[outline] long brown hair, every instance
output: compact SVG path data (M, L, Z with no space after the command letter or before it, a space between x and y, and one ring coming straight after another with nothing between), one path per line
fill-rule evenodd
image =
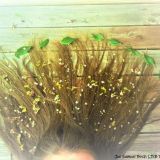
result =
M153 72L154 67L146 64L143 59L136 56L132 56L124 47L111 47L107 44L103 42L93 42L89 40L83 41L78 40L71 45L64 46L59 43L51 44L46 48L40 49L35 42L32 50L27 57L17 60L9 60L8 58L0 61L0 113L2 121L0 128L0 132L1 136L14 154L21 160L43 159L43 157L49 153L56 153L59 149L64 148L70 150L86 149L91 151L98 160L108 159L112 159L114 154L125 152L128 147L137 135L143 126L149 114L158 102L158 97L155 88L155 81L151 75ZM151 102L153 103L148 103L147 100Z

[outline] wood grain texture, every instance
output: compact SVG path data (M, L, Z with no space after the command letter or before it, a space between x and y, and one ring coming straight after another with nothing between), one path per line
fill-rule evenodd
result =
M160 133L160 103L152 112L149 117L145 125L142 129L141 132L142 134L153 133Z
M146 134L144 135L140 134L137 138L136 140L129 150L133 151L137 151L140 152L140 151L153 153L154 151L154 153L159 152L160 154L160 134Z
M0 5L71 5L75 4L73 5L82 4L111 4L128 3L160 3L160 1L158 0L151 0L153 1L149 0L86 0L88 1L84 0L44 0L46 1L40 0L22 0L24 1L20 0L1 0Z
M14 28L0 29L0 34L1 38L0 45L4 52L13 52L19 47L20 47L25 44L29 41L35 38L43 37L44 38L46 37L55 40L59 40L66 36L70 36L83 39L85 35L89 37L93 33L105 33L106 37L109 38L114 38L118 39L126 44L130 44L132 46L137 49L151 49L155 50L156 49L160 49L160 26L143 26L139 27L133 26L135 27L100 27L102 28L97 27L89 28L91 27L83 28L80 27L76 28Z
M65 6L28 6L14 7L10 6L6 7L0 7L0 28L8 27L12 27L14 25L17 27L42 27L40 28L49 27L86 27L97 26L95 27L114 26L121 26L128 25L126 26L139 25L160 25L160 4L121 4L119 5L88 5L80 6L82 5L69 6L71 5Z
M0 138L0 160L11 160L11 156L10 152L2 140Z

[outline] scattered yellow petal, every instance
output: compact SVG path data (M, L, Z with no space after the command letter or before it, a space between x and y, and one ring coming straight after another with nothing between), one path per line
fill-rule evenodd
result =
M91 85L96 87L97 85L98 87L97 81L93 80L91 80Z
M24 145L22 143L20 146L20 150L24 151L22 150L24 150Z
M122 82L122 78L117 81Z
M59 95L56 95L54 99L54 101L56 104L60 103L60 99Z
M24 113L27 112L27 108L25 106L21 106L20 104L19 108L23 110L20 112Z
M58 89L61 89L62 88L62 84L60 82L56 82L55 85Z
M23 86L25 87L23 88L29 88L29 85L27 84Z
M127 91L131 91L126 87L122 88Z
M113 121L111 124L114 128L116 121Z
M40 103L41 98L40 100L40 97L36 97L33 102L34 106L36 103L37 105L39 101Z
M32 121L31 126L34 127L35 127L35 121Z
M71 90L73 91L78 88L74 86L72 86Z
M28 96L32 96L33 95L33 91L27 91L26 93Z
M115 93L112 93L111 95L111 99L112 98L116 96Z
M39 112L40 108L38 106L34 105L33 106L32 108L34 112L36 114Z
M102 92L104 93L108 92L107 91L105 87L101 87Z
M120 94L122 97L124 95L123 91L121 91Z

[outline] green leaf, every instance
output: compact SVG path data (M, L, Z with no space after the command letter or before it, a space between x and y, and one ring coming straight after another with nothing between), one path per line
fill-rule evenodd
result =
M42 40L39 44L39 47L42 49L48 45L49 41L49 39L44 39L46 40Z
M155 62L154 58L146 54L144 54L144 59L146 63L146 64L150 65L154 65L155 63Z
M22 46L24 47L20 47L19 50L18 48L15 54L16 57L19 58L24 55L28 54L33 48L32 46Z
M64 38L59 42L63 45L66 46L72 44L76 39L77 38L66 37Z
M141 53L137 50L134 49L130 47L128 48L127 49L128 53L129 52L134 56L141 56Z
M118 46L122 44L123 44L123 43L116 39L115 39L111 38L113 39L108 39L108 44L111 46Z
M92 34L92 39L96 41L103 41L104 39L104 35L100 33L98 34Z

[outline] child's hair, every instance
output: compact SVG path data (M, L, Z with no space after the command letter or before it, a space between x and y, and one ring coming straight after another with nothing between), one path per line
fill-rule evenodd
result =
M157 104L159 98L155 89L156 83L152 75L154 67L145 63L142 57L134 56L127 50L123 46L119 47L111 47L107 44L103 42L92 42L89 40L83 41L77 40L69 46L64 46L57 42L54 44L50 42L49 46L43 49L39 49L36 42L28 56L18 60L13 60L5 59L0 61L0 111L1 119L0 132L1 136L12 152L16 155L19 160L43 159L43 157L50 153L56 153L62 148L74 151L81 149L86 149L93 153L98 160L114 159L114 154L125 152L138 134L146 121L149 114Z

